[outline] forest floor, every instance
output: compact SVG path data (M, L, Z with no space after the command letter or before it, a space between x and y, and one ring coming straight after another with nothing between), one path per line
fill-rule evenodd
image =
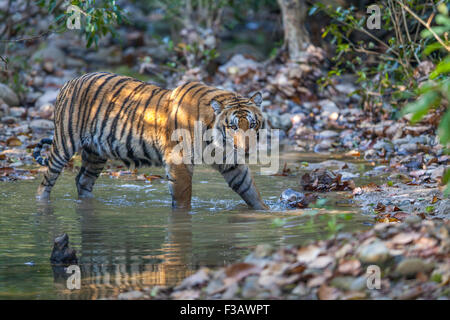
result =
M175 73L158 62L166 54L164 46L155 42L139 31L124 33L125 43L119 44L106 39L98 51L84 49L79 39L68 35L53 35L42 45L24 47L17 55L29 56L31 68L25 76L27 92L17 92L0 83L0 182L5 183L23 179L35 179L41 170L32 159L32 150L42 137L52 136L54 103L59 89L65 82L88 71L124 71L140 76L146 73L151 80L166 79L159 84L172 88L186 80L198 80L243 94L259 91L263 92L264 101L262 107L270 127L281 130L281 137L297 151L328 153L331 160L337 151L355 159L363 158L373 165L374 169L363 174L385 182L380 184L357 185L351 180L359 175L350 165L339 162L318 164L305 166L311 170L299 180L298 191L319 191L348 190L349 194L364 211L374 216L375 227L368 231L351 235L340 233L333 239L315 242L307 246L275 249L261 245L243 261L217 270L202 269L175 288L151 288L147 291L122 293L118 299L154 298L192 299L203 298L309 298L332 299L385 298L430 298L449 297L449 229L450 199L443 194L442 178L449 165L449 158L436 135L436 124L440 115L438 111L429 114L419 123L413 126L406 117L391 120L389 113L365 110L354 79L348 76L336 77L321 91L315 82L327 72L323 69L326 59L324 51L311 45L305 53L303 61L297 63L285 62L275 59L262 63L242 54L235 54L212 75L201 68L192 69L182 74ZM382 273L381 290L368 290L366 284L365 267L372 264L380 266ZM303 198L288 199L290 207L307 207ZM383 110L394 111L395 106L383 106ZM130 66L141 72L131 71Z

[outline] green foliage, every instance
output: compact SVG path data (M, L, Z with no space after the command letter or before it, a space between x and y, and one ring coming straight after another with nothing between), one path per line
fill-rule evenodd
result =
M102 1L90 0L71 0L68 5L73 5L79 7L81 14L81 19L80 23L81 27L80 32L82 36L86 39L86 45L89 49L94 43L97 48L98 45L98 40L109 33L116 37L115 27L119 24L129 21L121 8L117 5L115 0L106 0ZM67 21L70 19L74 19L75 12L63 11L67 8L59 9L56 8L56 0L38 0L36 3L41 7L47 9L49 14L52 14L56 16L54 23L50 29L59 32L67 31Z
M429 54L435 51L446 51L446 57L441 60L436 66L434 70L430 75L430 80L418 89L417 93L419 97L416 101L410 103L402 110L403 114L412 114L411 120L413 123L421 120L431 109L443 106L445 106L446 110L440 122L438 129L438 133L440 138L441 144L446 147L446 152L449 153L448 146L450 143L450 110L449 106L450 96L450 80L448 76L450 69L450 54L444 46L449 44L448 35L450 32L450 24L449 11L446 5L442 4L438 6L439 13L436 17L437 26L432 27L431 30L426 29L421 32L421 36L425 38L435 38L435 34L439 36L444 35L445 42L443 44L439 41L434 42L425 48L424 53ZM446 193L450 193L449 171L447 171L443 180L447 184Z
M433 13L434 7L432 2L425 3L417 0L403 1L391 0L375 2L380 7L381 18L381 31L367 30L366 25L368 15L353 6L346 8L316 3L309 13L323 12L331 18L332 22L325 29L322 36L331 38L331 43L336 47L336 54L333 58L334 65L332 70L318 83L323 87L330 84L332 76L338 76L345 72L356 74L361 88L357 93L363 97L365 105L369 107L380 106L387 100L393 105L397 105L402 102L415 96L417 84L414 74L417 65L424 60L436 60L442 56L442 52L436 52L438 46L430 37L419 37L419 31L422 30L422 35L428 33L418 20L404 8L407 7L423 19L427 21ZM445 20L441 15L435 19L437 23ZM444 30L434 27L434 31L444 34ZM428 56L423 53L423 48L427 48Z

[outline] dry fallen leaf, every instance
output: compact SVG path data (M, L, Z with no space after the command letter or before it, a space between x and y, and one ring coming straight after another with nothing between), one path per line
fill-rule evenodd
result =
M22 144L22 142L16 137L11 137L6 140L7 146L12 147L21 146Z
M337 300L339 297L341 293L337 288L327 286L324 284L322 284L318 290L317 295L320 300Z
M338 272L342 274L347 274L355 276L360 273L361 269L361 265L360 261L356 259L351 259L353 260L345 260L340 263L338 267Z
M300 248L297 253L297 260L298 262L307 263L307 264L311 262L315 259L317 258L321 251L322 250L318 247L313 245L308 245L310 246Z
M411 232L407 233L400 233L394 236L389 242L395 245L402 245L407 244L420 237L421 236L417 233Z
M261 268L253 264L242 262L244 263L236 263L230 266L225 269L225 273L227 277L224 281L225 284L229 284L233 282L237 282L251 274L253 274L257 273L261 271Z

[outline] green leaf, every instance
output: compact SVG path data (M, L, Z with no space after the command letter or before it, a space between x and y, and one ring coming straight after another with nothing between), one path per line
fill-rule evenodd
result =
M426 46L423 52L426 55L428 55L433 52L442 48L443 48L441 44L438 42L434 42Z
M434 79L437 77L442 74L445 74L450 72L450 54L449 56L438 64L435 69L430 75L430 79Z
M450 141L450 110L449 107L441 120L438 128L438 132L442 145L446 146Z
M434 91L429 91L421 96L418 100L414 102L407 105L402 111L403 115L412 113L413 115L410 122L414 123L419 121L423 118L430 108L434 107L440 100L440 94Z

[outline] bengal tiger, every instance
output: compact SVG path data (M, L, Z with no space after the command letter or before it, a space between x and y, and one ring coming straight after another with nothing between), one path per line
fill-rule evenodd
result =
M49 200L51 190L64 167L76 152L80 152L82 160L81 168L76 178L76 184L79 197L92 197L92 190L95 182L102 171L108 159L120 160L127 166L161 165L165 167L173 206L179 208L190 208L191 203L193 163L175 163L172 158L172 150L178 142L171 139L171 134L178 128L188 129L192 134L194 121L200 121L208 129L214 128L224 136L238 130L254 130L258 133L265 123L260 107L263 98L259 92L249 98L198 82L188 82L172 90L165 89L133 78L104 72L86 74L67 82L60 90L55 103L54 119L55 129L53 139L44 139L36 146L33 155L38 163L47 167L42 181L38 188L37 199ZM223 175L228 184L253 209L268 209L257 189L249 168L246 164L231 163L225 164L216 163L211 166ZM41 157L41 150L44 144L52 144L48 158Z

